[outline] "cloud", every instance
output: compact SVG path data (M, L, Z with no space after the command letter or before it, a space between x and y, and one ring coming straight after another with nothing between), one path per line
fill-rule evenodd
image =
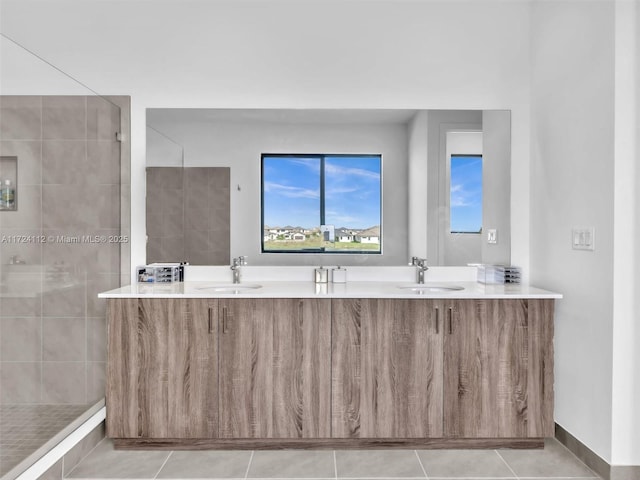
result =
M358 168L344 167L332 164L328 161L325 165L325 171L327 174L336 175L341 177L350 176L356 176L362 178L379 181L380 177L380 173Z
M318 190L306 189L306 188L284 185L272 182L264 182L264 189L265 193L270 193L290 198L307 198L318 199L320 195Z
M477 198L477 193L465 190L463 185L459 184L454 184L456 185L451 185L450 192L451 195L450 200L450 207L462 207L475 206Z

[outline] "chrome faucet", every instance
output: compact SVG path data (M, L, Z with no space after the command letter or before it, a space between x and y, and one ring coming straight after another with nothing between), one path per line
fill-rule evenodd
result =
M412 257L411 265L416 266L417 268L417 284L424 284L424 278L425 272L429 269L426 263L427 261L426 259L417 257Z
M247 265L247 260L246 262L247 256L240 256L236 258L233 258L231 267L230 268L233 273L233 284L240 284L240 266Z

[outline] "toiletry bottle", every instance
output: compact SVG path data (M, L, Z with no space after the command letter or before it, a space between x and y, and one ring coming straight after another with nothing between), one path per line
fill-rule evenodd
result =
M6 179L3 184L0 191L0 208L7 210L13 210L15 207L15 191L9 179Z

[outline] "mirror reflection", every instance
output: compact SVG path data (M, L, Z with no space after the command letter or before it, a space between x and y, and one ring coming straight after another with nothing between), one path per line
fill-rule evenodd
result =
M300 110L148 109L147 114L147 193L153 169L182 171L182 183L169 181L172 192L168 207L160 196L154 202L147 196L148 261L186 261L196 265L229 265L229 258L244 254L252 265L406 265L411 256L426 257L429 265L465 265L473 263L510 263L510 111L500 110ZM296 159L299 175L283 175L264 164L264 157ZM195 192L183 182L185 178L203 178L203 168L226 173L224 178L209 179L206 187ZM379 171L362 164L362 158L380 158ZM224 201L214 200L217 191L223 192ZM177 252L169 250L169 245L180 246ZM374 222L376 208L380 222ZM166 236L154 243L160 233ZM167 219L167 208L174 213Z

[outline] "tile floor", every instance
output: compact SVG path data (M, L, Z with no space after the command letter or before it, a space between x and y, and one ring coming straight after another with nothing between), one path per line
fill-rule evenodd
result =
M4 475L14 467L42 446L65 427L73 420L87 410L87 405L41 405L0 405L0 477Z
M548 439L543 450L335 450L229 451L137 451L114 450L112 442L105 438L65 478L90 480L97 479L243 479L328 479L449 479L482 480L503 479L599 479L596 475L555 439Z

